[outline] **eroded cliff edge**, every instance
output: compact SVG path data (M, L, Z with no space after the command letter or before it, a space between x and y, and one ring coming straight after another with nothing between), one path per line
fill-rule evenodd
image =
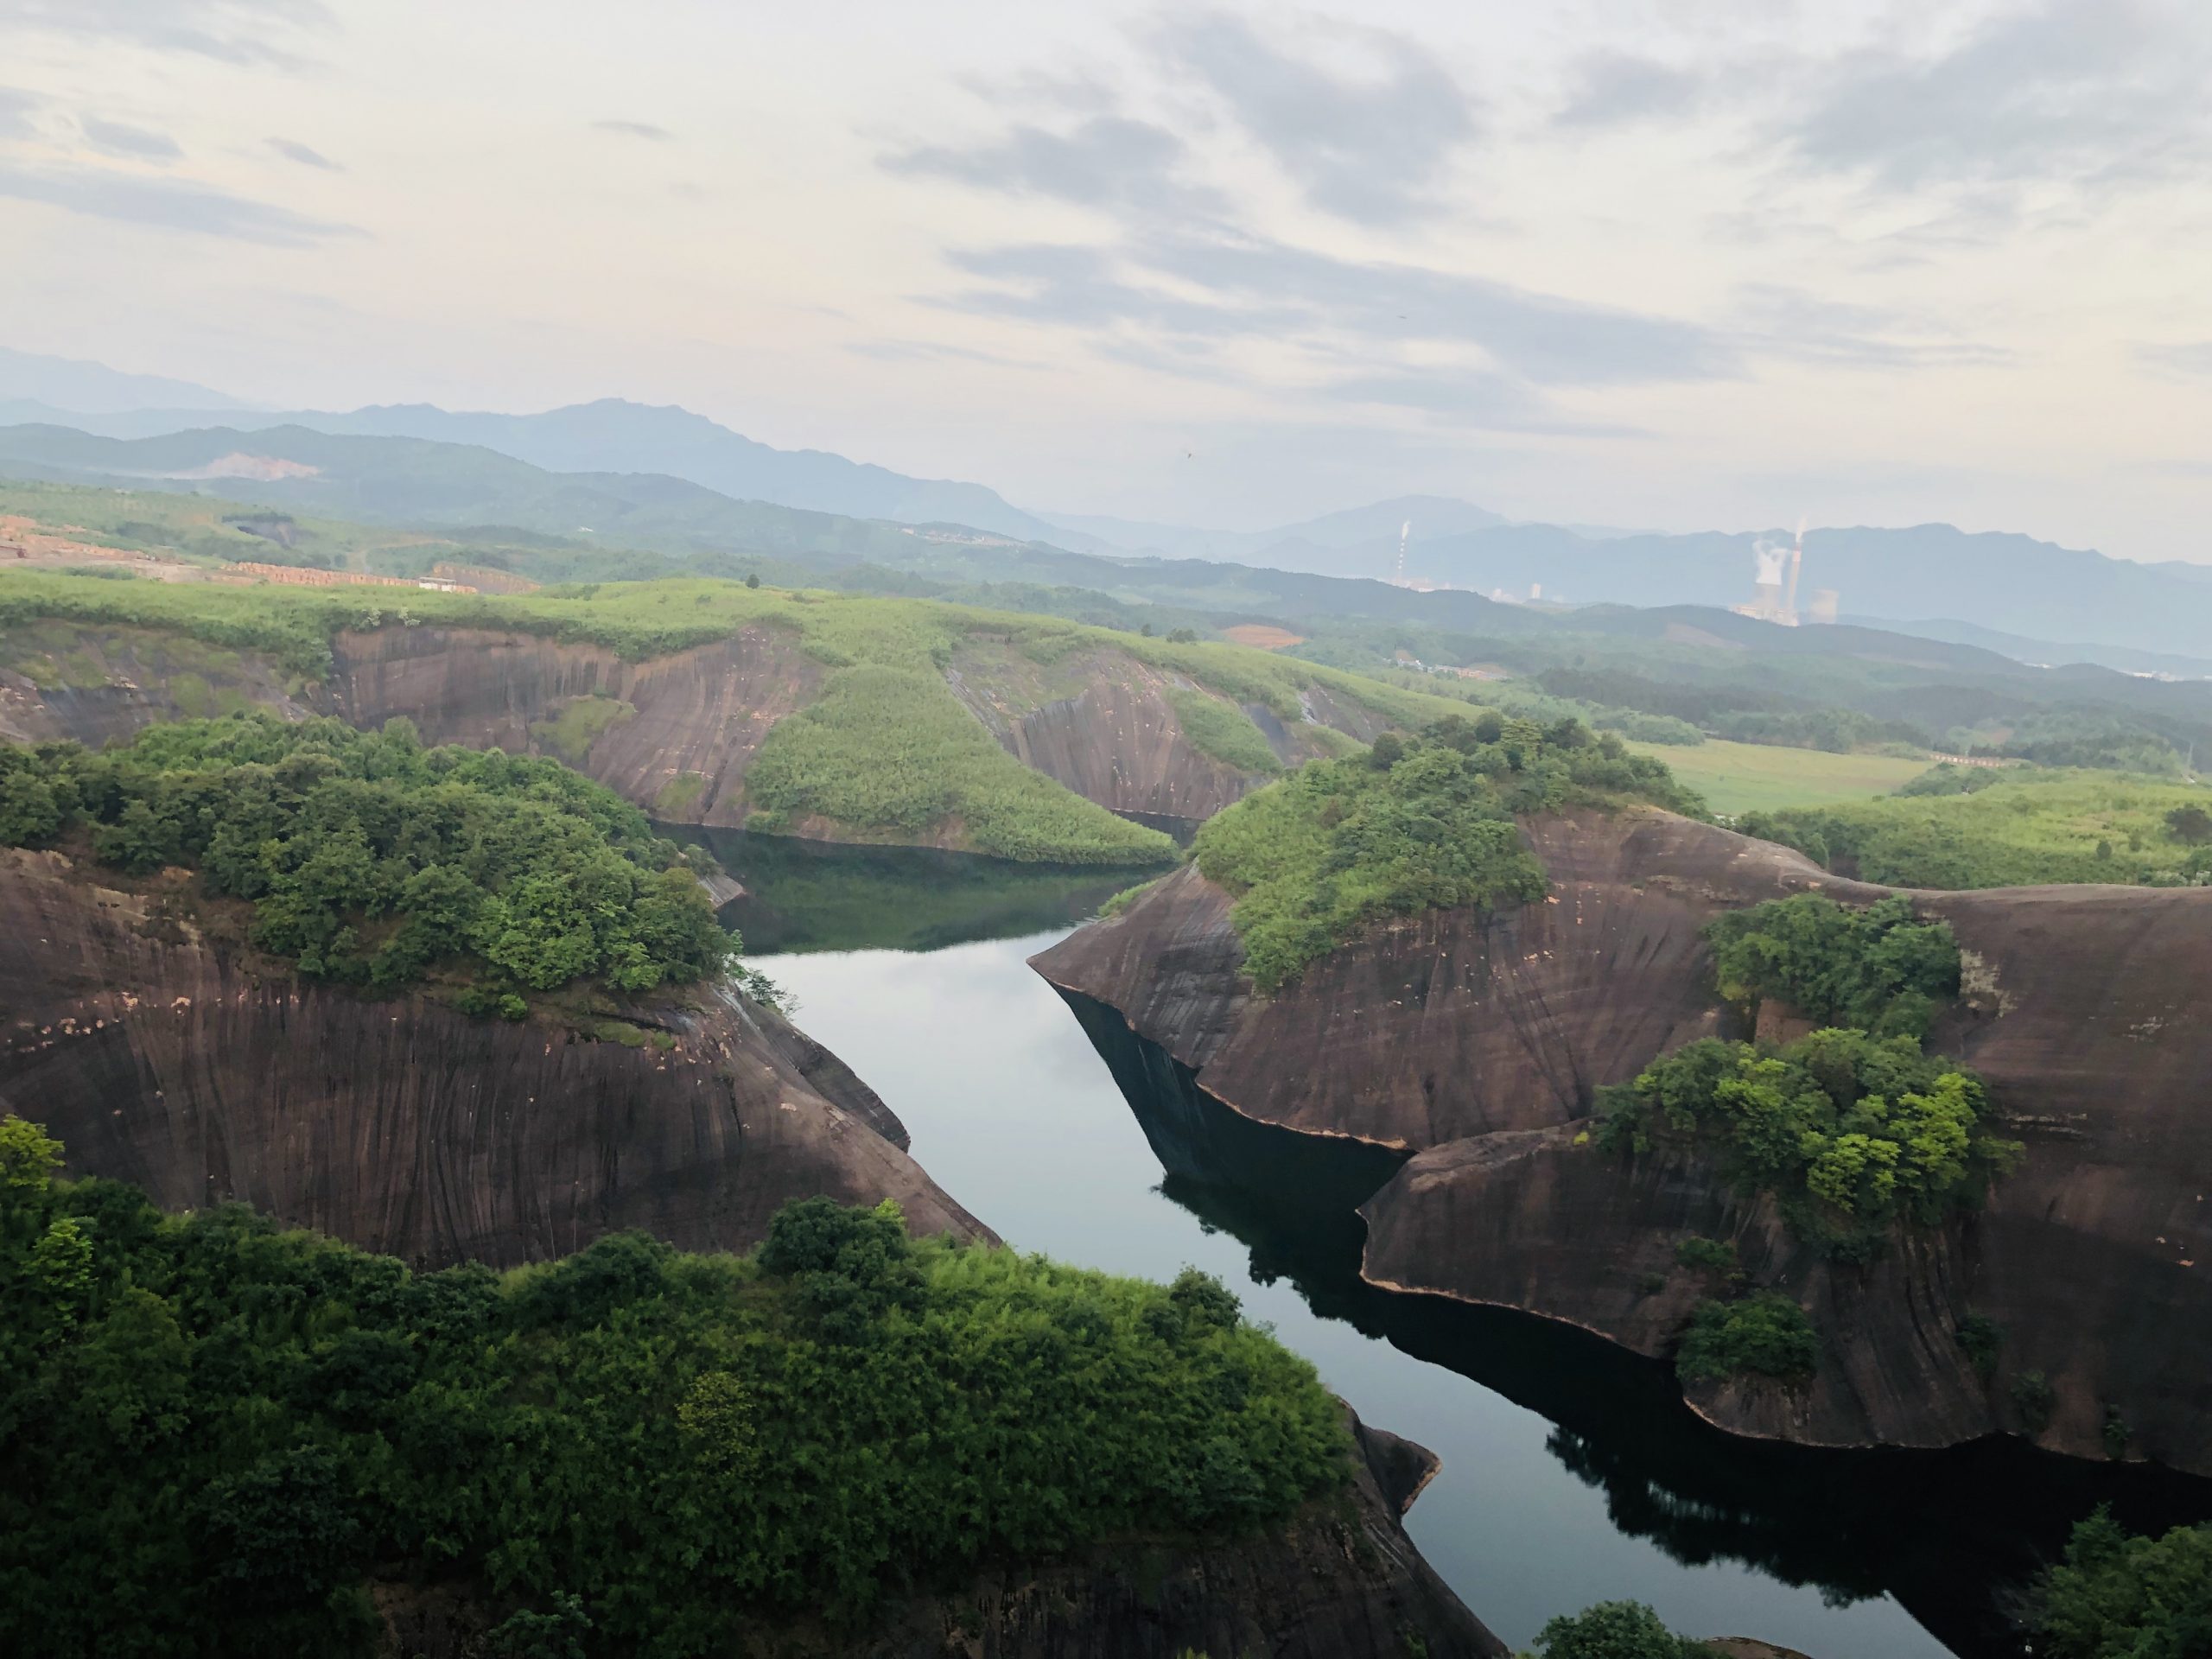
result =
M1259 1169L1336 1182L1367 1221L1363 1276L1383 1287L1516 1307L1588 1328L1642 1354L1662 1357L1707 1285L1673 1254L1689 1234L1732 1240L1753 1281L1785 1288L1808 1308L1824 1348L1812 1385L1705 1388L1692 1404L1730 1430L1814 1444L1936 1446L2009 1430L2081 1456L2107 1455L2108 1421L2125 1425L2128 1453L2212 1474L2212 891L2089 887L1913 894L1916 906L1950 922L1966 954L1966 995L1937 1024L1929 1047L1961 1057L1988 1081L1998 1128L2028 1149L1983 1211L1907 1234L1866 1269L1827 1262L1790 1235L1770 1202L1737 1197L1702 1152L1663 1148L1631 1163L1577 1140L1595 1092L1695 1035L1729 1033L1699 931L1713 914L1803 890L1864 903L1885 890L1833 878L1788 850L1649 810L1566 812L1526 826L1552 877L1547 900L1492 918L1442 911L1404 919L1322 959L1275 998L1252 995L1224 894L1191 868L1035 959L1092 1032L1171 1172L1245 1183ZM1969 1313L1996 1320L2005 1334L1996 1376L1985 1383L1955 1337ZM2030 1370L2047 1376L2054 1395L2047 1426L2024 1421L2010 1385Z
M0 660L0 739L29 744L71 739L94 747L154 722L259 707L294 718L326 713L371 729L396 716L413 721L427 742L554 755L667 822L740 828L752 812L745 778L770 729L817 699L829 671L789 629L761 623L736 627L728 638L634 662L603 645L504 629L420 624L335 633L327 680L309 685L253 651L217 651L186 637L143 628L53 624L57 668L41 677ZM1371 709L1318 686L1305 691L1299 717L1283 720L1259 703L1232 704L1180 675L1114 649L1087 649L1047 669L988 636L965 644L945 675L951 691L1009 754L1077 794L1120 814L1174 824L1194 823L1272 779L1273 772L1241 766L1203 751L1185 732L1174 699L1194 696L1241 709L1282 766L1331 752L1329 739L1368 741L1391 723ZM850 838L839 826L811 820L803 829L816 839ZM959 845L959 826L945 825L928 842Z
M1510 1651L1465 1608L1413 1547L1400 1518L1437 1464L1427 1450L1363 1424L1346 1411L1357 1457L1344 1491L1308 1504L1285 1523L1245 1538L1211 1541L1168 1537L1122 1541L1066 1560L1019 1571L987 1570L960 1589L913 1597L862 1632L785 1618L730 1629L728 1652L806 1659L835 1654L881 1659L1181 1659L1185 1654L1268 1655L1276 1659L1401 1659L1415 1653L1438 1659L1508 1659ZM467 1586L427 1589L392 1583L376 1591L385 1629L379 1651L396 1659L494 1659L486 1634L495 1605Z
M639 1046L588 1040L560 1026L471 1019L420 995L378 1000L302 978L202 929L179 880L126 883L57 854L0 849L0 1109L41 1122L67 1147L70 1170L137 1183L165 1210L240 1199L279 1219L428 1266L474 1258L502 1267L569 1254L607 1232L639 1227L689 1250L747 1249L784 1202L819 1193L864 1204L895 1198L915 1231L989 1236L910 1158L897 1118L834 1056L769 1010L723 987L626 1008L626 1023L650 1036Z

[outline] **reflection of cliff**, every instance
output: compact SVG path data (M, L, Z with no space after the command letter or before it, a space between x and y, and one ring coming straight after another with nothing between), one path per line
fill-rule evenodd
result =
M1255 1281L1288 1280L1317 1315L1342 1320L1415 1357L1457 1371L1553 1422L1548 1447L1577 1478L1605 1492L1612 1524L1689 1565L1737 1560L1841 1603L1890 1593L1961 1656L2010 1659L2020 1648L2006 1615L2018 1590L2062 1548L2073 1523L2104 1501L2130 1526L2152 1530L2212 1514L2207 1484L2151 1468L2056 1459L2010 1440L1990 1440L1938 1452L1814 1450L1724 1433L1685 1408L1668 1369L1573 1327L1517 1312L1382 1291L1360 1276L1361 1224L1313 1195L1279 1191L1271 1198L1169 1176L1163 1187L1172 1199L1249 1247Z
M1675 1147L1630 1164L1577 1140L1594 1090L1732 1017L1714 999L1700 928L1716 912L1808 887L1865 899L1881 890L1836 880L1783 849L1656 811L1566 814L1528 826L1553 878L1550 900L1491 918L1447 910L1405 918L1322 959L1280 996L1251 995L1224 894L1185 868L1112 921L1084 930L1038 958L1038 969L1078 1003L1094 1041L1121 1028L1145 1039L1144 1055L1107 1053L1125 1090L1162 1122L1188 1120L1193 1100L1220 1105L1217 1134L1178 1133L1171 1170L1248 1183L1243 1141L1290 1142L1366 1184L1364 1274L1377 1285L1537 1312L1660 1357L1709 1286L1675 1262L1675 1244L1689 1233L1732 1240L1757 1281L1783 1287L1808 1305L1825 1344L1811 1388L1702 1389L1697 1408L1735 1431L1812 1444L1942 1446L2024 1427L2010 1384L2029 1370L2047 1374L2057 1396L2044 1445L2101 1459L2107 1409L2120 1414L2137 1454L2212 1472L2212 1417L2201 1392L2212 1367L2212 1280L2202 1268L2212 1180L2212 1120L2201 1109L2212 1061L2212 892L2083 887L1916 895L1921 907L1950 919L1970 957L1969 997L1938 1025L1933 1046L1963 1056L1988 1079L2003 1130L2027 1143L2027 1159L1978 1215L1903 1236L1865 1272L1823 1261L1784 1229L1771 1204L1739 1198L1706 1151ZM2006 1333L1997 1378L1985 1385L1954 1336L1968 1313L1996 1319Z
M934 849L844 846L732 830L675 829L669 833L704 844L723 868L741 878L743 892L721 907L722 923L740 930L748 952L759 954L871 949L929 951L976 939L1011 938L1069 925L1094 915L1101 902L1132 882L1129 872L1023 865Z
M622 1007L621 1040L588 1041L565 1027L473 1020L419 995L378 1001L302 979L222 939L220 917L206 914L170 880L126 884L54 855L0 849L0 1108L45 1123L67 1148L70 1171L130 1180L171 1210L238 1198L284 1221L422 1262L476 1258L503 1266L567 1254L605 1232L638 1226L692 1249L748 1249L783 1202L818 1192L860 1202L896 1198L916 1230L986 1233L907 1156L899 1122L841 1062L769 1011L721 989Z

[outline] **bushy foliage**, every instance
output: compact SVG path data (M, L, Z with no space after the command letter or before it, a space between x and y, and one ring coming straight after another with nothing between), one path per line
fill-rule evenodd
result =
M543 991L589 975L630 992L719 973L736 949L674 844L655 837L644 817L611 791L551 761L454 747L424 748L404 720L368 734L327 718L293 723L259 715L147 728L129 742L94 754L72 745L0 750L0 839L33 844L79 828L99 861L141 876L172 864L196 869L207 893L252 902L251 941L313 976L384 986L404 984L446 961L488 969L496 980Z
M1652 1064L1630 1083L1599 1090L1598 1142L1609 1150L1642 1153L1662 1135L1712 1136L1725 1141L1728 1174L1744 1191L1777 1192L1802 1230L1823 1237L1838 1224L1863 1234L1901 1218L1934 1224L1955 1207L1971 1205L2019 1156L2018 1144L1990 1135L1980 1125L1987 1102L1979 1080L1946 1059L1924 1054L1911 1036L1876 1039L1863 1031L1827 1028L1775 1052L1713 1039L1700 1039Z
M2075 1527L2063 1562L2046 1569L2029 1599L2025 1623L2036 1637L2033 1651L2047 1659L2192 1659L2212 1651L2212 1525L2179 1526L2156 1538L2130 1535L2102 1508Z
M1196 1273L1165 1288L990 1249L908 1239L893 1210L849 1211L818 1198L785 1211L754 1259L682 1255L641 1235L614 1236L563 1262L501 1275L474 1265L431 1274L270 1224L236 1206L167 1218L133 1189L100 1180L50 1185L42 1174L0 1192L0 1650L57 1656L357 1654L371 1630L363 1588L372 1574L466 1584L512 1617L499 1640L511 1650L672 1656L724 1649L737 1618L861 1619L885 1598L999 1560L1038 1560L1134 1531L1214 1535L1268 1523L1344 1479L1350 1447L1336 1407L1308 1364L1243 1320L1229 1293Z
M1954 768L1955 778L1931 772L1889 798L1746 815L1738 824L1744 832L1796 848L1827 868L1891 886L1952 890L2056 883L2201 884L2212 879L2212 849L2184 835L2212 799L2201 785L2102 772Z
M1597 1604L1578 1614L1552 1618L1540 1631L1532 1659L1711 1659L1712 1649L1704 1644L1671 1633L1651 1608L1641 1603L1623 1601Z
M1200 829L1192 851L1203 873L1238 896L1231 915L1245 946L1246 969L1260 989L1274 990L1372 920L1446 906L1499 907L1542 897L1545 874L1518 834L1514 817L1578 799L1675 798L1666 768L1569 721L1548 728L1490 713L1473 721L1454 715L1432 723L1415 739L1385 733L1365 755L1317 761L1216 816Z
M1677 1373L1688 1382L1753 1374L1789 1382L1809 1376L1817 1366L1820 1344L1804 1311L1788 1294L1770 1290L1733 1301L1707 1301L1698 1306L1677 1351Z
M1201 753L1224 761L1243 772L1273 774L1282 771L1282 766L1257 726L1240 706L1196 690L1178 687L1170 689L1167 695L1185 738Z
M1173 842L1161 833L1119 817L1016 760L947 690L940 675L921 671L861 664L832 675L816 702L772 727L746 776L747 794L760 812L753 827L779 830L815 815L850 829L893 838L925 840L950 823L974 850L1019 861L1101 865L1160 863L1176 856Z
M1817 894L1803 893L1721 915L1705 928L1721 994L1733 1001L1780 1000L1820 1024L1863 1028L1880 1035L1923 1035L1940 1004L1955 996L1959 988L1960 952L1948 922L1918 923L1909 900L1894 895L1855 911Z

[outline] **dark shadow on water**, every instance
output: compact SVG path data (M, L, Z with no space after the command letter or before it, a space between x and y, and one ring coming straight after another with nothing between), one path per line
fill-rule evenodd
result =
M926 951L976 940L1021 936L1085 919L1109 896L1159 872L1029 865L930 849L847 846L696 826L659 825L659 831L683 842L703 844L747 892L720 912L723 925L739 929L749 955L878 949Z
M1749 1440L1721 1433L1688 1410L1667 1365L1631 1354L1589 1332L1522 1313L1378 1290L1358 1277L1364 1226L1354 1214L1274 1188L1269 1198L1171 1174L1161 1191L1209 1227L1231 1234L1249 1249L1255 1281L1288 1281L1313 1311L1468 1377L1551 1421L1548 1448L1578 1479L1605 1492L1612 1523L1688 1565L1738 1560L1838 1605L1890 1592L1941 1641L1967 1659L2020 1655L2023 1640L2008 1615L2040 1567L2058 1557L2072 1525L2103 1502L2129 1527L2149 1532L2212 1517L2212 1484L2140 1465L2109 1465L2052 1456L2003 1436L1940 1452L1821 1450Z

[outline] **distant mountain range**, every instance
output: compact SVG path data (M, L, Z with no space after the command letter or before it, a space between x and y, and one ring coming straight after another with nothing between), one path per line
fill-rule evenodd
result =
M1755 532L1657 535L1510 522L1488 509L1452 498L1408 496L1252 533L1096 517L1030 512L981 484L918 479L826 452L776 450L683 410L607 399L532 415L451 412L428 404L378 406L343 413L252 411L190 384L119 373L97 365L0 351L0 455L15 473L191 484L237 454L316 467L315 474L265 481L264 493L308 512L443 524L502 524L558 535L617 537L630 544L848 554L912 567L915 543L891 526L943 526L1113 560L1224 561L1308 575L1388 579L1403 551L1407 575L1455 588L1581 604L1727 606L1750 597ZM1801 605L1820 588L1838 589L1845 613L1934 637L1992 645L2036 662L2088 656L2142 673L2212 654L2212 566L2133 563L2014 535L1928 526L1821 530L1807 534ZM317 438L423 447L338 449L318 447ZM199 407L148 405L189 393Z

